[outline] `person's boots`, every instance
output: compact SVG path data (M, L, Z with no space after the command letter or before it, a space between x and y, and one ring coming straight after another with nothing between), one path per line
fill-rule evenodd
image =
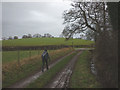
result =
M42 72L44 72L44 69L42 69Z
M47 65L47 71L49 69Z

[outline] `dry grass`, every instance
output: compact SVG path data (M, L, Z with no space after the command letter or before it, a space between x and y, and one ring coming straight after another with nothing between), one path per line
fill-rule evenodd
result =
M40 61L41 59L41 54L33 56L30 58L25 58L21 60L20 59L20 64L21 66L25 64L30 64L30 62L33 62L39 59ZM16 65L16 68L19 68L18 62L15 60L16 61L9 62L2 65L3 72L4 71L9 71L10 68L12 68L12 66ZM65 52L69 50L69 48L64 48L62 49L61 49L49 51L48 52L51 57L57 54L59 54L63 52Z

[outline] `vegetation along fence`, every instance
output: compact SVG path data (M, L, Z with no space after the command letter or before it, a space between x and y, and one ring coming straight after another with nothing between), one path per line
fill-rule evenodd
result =
M43 51L44 50L18 50L14 51L3 51L2 54L2 60L3 64L9 62L16 60L18 61L18 65L19 64L21 59L26 59L24 58L30 59L34 56L40 55Z
M9 46L2 46L2 51L10 51L23 50L42 50L46 49L51 50L59 49L68 47L81 48L87 48L94 47L94 45L73 45L75 46L71 45L49 45L45 46L13 46L15 47Z

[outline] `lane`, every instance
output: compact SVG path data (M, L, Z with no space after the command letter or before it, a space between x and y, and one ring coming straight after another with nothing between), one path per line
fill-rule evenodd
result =
M36 73L24 79L17 82L9 87L6 88L25 88L27 85L35 80L43 74L43 72L41 70ZM74 51L72 52L57 60L53 63L49 65L49 69L53 67L54 65L58 63L62 60L64 60L62 59L70 55L76 51ZM45 67L44 72L46 72L46 68Z
M66 65L64 69L59 72L53 79L52 81L47 84L45 88L67 88L69 83L70 77L72 73L73 68L76 62L78 57L82 52L81 50L78 54L77 52L77 55L74 56L68 64L69 65Z

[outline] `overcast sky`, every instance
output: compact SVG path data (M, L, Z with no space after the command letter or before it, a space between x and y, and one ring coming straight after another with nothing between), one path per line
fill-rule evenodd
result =
M49 33L54 36L56 37L60 35L64 27L63 22L62 14L64 10L68 10L71 6L70 7L71 2L65 1L61 1L63 2L15 2L3 2L2 5L2 36L5 37L13 36L18 35L16 36L22 37L22 35L27 34L33 34L31 35L38 33L42 35L45 33Z

